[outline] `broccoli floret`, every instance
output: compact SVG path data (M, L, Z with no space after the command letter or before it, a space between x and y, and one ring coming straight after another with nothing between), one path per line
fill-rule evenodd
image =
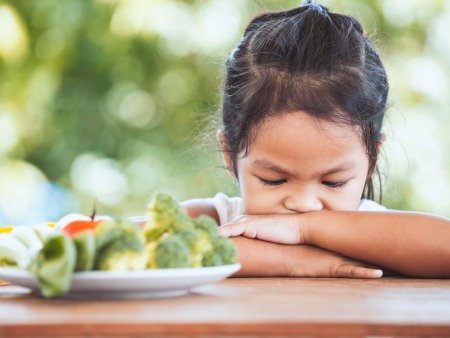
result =
M200 266L213 266L222 265L221 256L216 253L214 247L214 242L220 238L215 220L210 217L205 215L202 215L197 218L193 219L194 224L196 233L198 233L200 238L195 249L201 256L202 261Z
M189 226L190 220L186 212L170 195L160 193L155 195L148 207L148 220L144 228L145 236L148 242L156 240L166 233L172 232Z
M204 246L204 253L202 262L203 266L213 266L233 264L237 262L238 255L237 250L233 242L228 238L220 236L217 225L214 219L205 215L203 215L193 220L196 228L200 233L207 234L209 242L209 247Z
M197 232L198 238L198 239L195 245L192 250L192 255L195 257L200 261L198 266L202 266L202 263L200 263L202 260L204 255L213 250L213 247L212 240L208 234L197 229L196 234Z
M115 227L108 231L120 232L120 236L109 242L100 249L96 258L95 267L98 270L127 271L125 270L142 270L146 267L148 259L148 255L145 249L145 239L142 232L138 226L127 222L115 223Z
M190 264L191 267L202 267L202 255L197 249L198 245L201 240L199 235L194 228L185 228L176 233L176 234L187 246L189 250L189 254Z
M193 221L195 228L199 231L206 233L213 242L216 239L220 236L217 229L217 225L216 221L212 218L206 215L202 215L197 218L194 218Z
M163 194L158 194L153 199L149 206L149 219L144 228L147 244L147 249L150 258L148 265L149 268L165 268L215 266L235 263L237 259L237 255L234 243L227 239L221 237L218 232L217 225L214 219L208 216L204 215L194 219L189 217L186 212L171 196Z
M97 225L95 229L95 238L96 248L97 252L101 250L108 245L113 242L119 239L122 235L122 230L119 224L116 222L108 220L104 220Z
M213 250L210 250L203 255L202 260L202 266L205 267L218 266L223 265L223 263L221 255Z
M187 245L178 235L171 234L157 242L150 243L146 246L149 253L149 268L186 268L191 267L190 256L190 251Z
M203 255L207 252L212 251L213 248L211 240L207 233L193 227L191 228L185 228L175 233L188 246L189 250L189 256L191 264L191 267L202 267Z
M203 255L202 266L216 266L233 264L237 262L238 255L237 250L233 242L228 238L222 237L218 237L212 242L213 249L207 252Z
M213 249L216 254L220 256L221 260L221 265L227 265L236 263L238 259L238 253L236 248L232 240L228 238L222 237L220 237L214 241L213 245L214 249Z

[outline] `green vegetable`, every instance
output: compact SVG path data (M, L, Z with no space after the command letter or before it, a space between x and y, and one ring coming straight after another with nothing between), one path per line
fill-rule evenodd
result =
M219 265L226 265L233 264L237 262L238 256L237 250L233 242L228 238L222 237L218 237L213 243L213 252L221 258L221 264Z
M109 222L110 224L103 231L98 233L101 241L101 245L97 245L97 256L94 269L101 270L119 271L134 270L142 270L146 268L148 258L148 254L145 248L145 239L142 231L137 225L126 222L117 223ZM104 241L107 236L106 231L113 233L114 240Z
M187 268L191 266L190 257L189 259L190 253L188 246L184 243L182 239L176 235L169 235L161 240L154 246L149 249L154 251L150 255L151 259L149 262L150 268Z
M202 266L214 266L227 265L236 263L238 259L238 255L237 250L234 244L230 239L223 237L218 237L214 238L212 245L214 247L203 255Z
M101 222L96 226L95 230L95 234L96 250L99 251L101 250L109 244L117 240L119 240L122 235L122 230L119 224L114 221L106 220Z
M172 231L176 229L180 230L181 228L185 227L185 224L190 222L190 220L184 209L179 206L178 203L169 195L160 193L154 196L148 207L148 220L144 228L147 243L158 239L164 234Z
M211 247L208 240L206 239L204 235L195 230L195 228L187 228L174 233L181 239L188 248L188 256L190 263L189 267L202 267L203 252L205 252L204 247Z
M70 289L73 271L102 270L113 271L142 270L149 268L186 268L225 265L237 262L237 251L232 241L219 235L216 222L208 216L201 216L194 219L189 217L184 209L169 195L157 194L149 205L148 221L143 228L133 223L104 220L93 229L78 232L72 238L63 231L56 230L46 225L41 225L31 228L23 227L15 229L10 233L0 233L0 266L15 266L32 271L39 281L41 292L44 297L51 297L66 294Z
M215 220L205 215L199 217L194 219L189 217L186 212L171 196L162 194L157 194L153 199L149 206L149 219L144 227L144 231L147 242L146 248L149 255L149 261L147 266L150 268L168 268L214 266L229 264L237 263L237 252L233 242L230 239L221 237L218 232Z
M217 229L217 224L214 219L206 215L202 215L197 218L193 219L194 225L196 229L203 232L207 234L211 240L214 240L220 237L220 236Z
M42 249L39 253L32 267L32 271L38 279L41 292L44 297L51 297L64 294L68 292L70 288L72 275L76 264L76 250L72 239L62 232L54 231L46 240Z
M223 265L223 261L221 255L212 250L205 253L202 258L202 266L206 267L217 266Z
M76 249L76 260L75 271L82 271L91 270L94 266L95 257L96 253L96 244L95 239L94 232L90 230L85 230L87 231L82 231L75 234L72 239L75 245Z

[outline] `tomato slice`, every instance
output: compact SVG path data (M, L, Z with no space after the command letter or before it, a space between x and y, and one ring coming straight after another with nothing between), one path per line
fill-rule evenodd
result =
M63 229L63 231L69 235L71 237L72 237L77 233L81 231L88 230L94 230L95 228L102 220L94 221L84 221L80 220L78 221L74 221L66 225Z

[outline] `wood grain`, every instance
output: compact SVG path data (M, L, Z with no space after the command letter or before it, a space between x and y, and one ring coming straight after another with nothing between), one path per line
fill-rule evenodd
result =
M26 294L23 289L10 286L0 287L0 337L152 337L164 336L217 337L239 336L244 337L269 336L276 337L297 336L450 336L450 280L424 280L393 278L385 278L377 280L328 279L276 278L234 278L212 285L194 288L190 294L183 297L163 299L105 300L44 299L32 294Z

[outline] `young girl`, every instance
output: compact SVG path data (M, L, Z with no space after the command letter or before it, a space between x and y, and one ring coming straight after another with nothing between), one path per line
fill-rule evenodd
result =
M191 217L206 214L215 218L223 235L233 237L240 252L241 276L305 276L373 278L380 277L385 269L412 277L450 278L450 219L420 213L391 211L374 202L373 176L377 174L377 160L384 138L382 127L388 93L388 84L385 70L375 49L358 21L352 17L329 12L327 8L313 3L308 4L292 10L260 15L250 22L241 41L232 52L226 64L226 77L223 96L223 129L217 133L226 167L239 184L241 196L232 198L219 194L211 199L196 199L183 203Z

